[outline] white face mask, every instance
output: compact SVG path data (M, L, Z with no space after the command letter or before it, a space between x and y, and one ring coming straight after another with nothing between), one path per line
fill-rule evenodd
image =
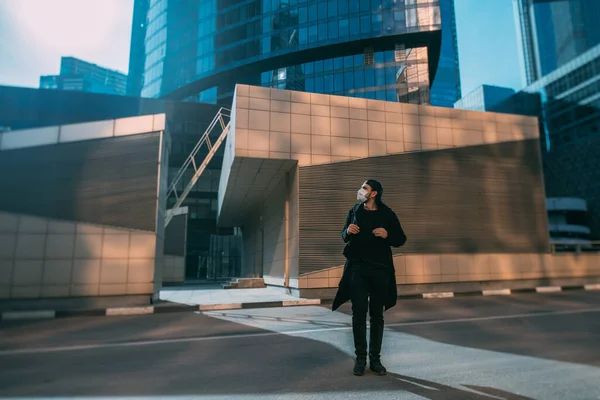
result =
M362 203L366 202L368 200L367 195L367 191L364 189L362 188L358 191L357 196L357 200Z

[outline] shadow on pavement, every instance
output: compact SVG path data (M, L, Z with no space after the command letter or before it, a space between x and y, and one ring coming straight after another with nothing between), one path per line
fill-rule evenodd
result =
M323 342L307 338L295 337L221 320L204 315L190 314L186 316L152 316L75 319L39 323L4 325L3 339L11 339L9 334L29 336L25 344L15 340L4 349L43 347L70 346L75 343L93 345L88 348L18 354L0 354L0 397L63 396L167 396L196 395L217 396L222 395L237 396L246 395L260 399L272 396L301 395L322 397L341 396L351 393L375 399L411 393L430 399L490 399L495 397L484 393L501 393L497 389L485 388L476 389L480 394L406 376L391 374L386 378L372 376L354 377L351 372L353 361L346 353ZM164 342L147 345L136 343L147 338L164 339ZM506 399L526 399L512 394L505 394ZM51 335L53 339L44 341L44 335ZM111 345L121 342L126 345L117 347ZM191 340L177 341L182 338Z

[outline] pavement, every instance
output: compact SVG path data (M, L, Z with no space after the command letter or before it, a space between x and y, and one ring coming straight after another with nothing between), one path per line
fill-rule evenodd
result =
M291 302L309 299L301 299L291 294L284 288L271 287L261 288L237 289L225 289L199 286L197 287L189 288L185 287L163 288L160 292L160 300L187 305L224 305L256 303L281 302Z
M573 291L558 293L517 294L509 296L469 297L403 301L387 312L382 360L390 372L385 378L369 374L362 377L352 376L353 352L349 303L335 313L325 306L291 307L125 316L102 318L79 317L61 320L20 320L0 322L0 398L135 399L325 399L471 399L600 399L600 292Z

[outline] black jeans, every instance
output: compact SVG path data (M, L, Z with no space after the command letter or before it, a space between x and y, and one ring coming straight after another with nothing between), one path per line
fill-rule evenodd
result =
M366 360L367 354L366 327L366 320L367 310L369 311L370 319L370 328L369 357L371 361L378 361L380 357L384 326L384 320L383 316L386 290L389 282L389 271L384 268L367 264L353 263L351 274L351 280L350 284L351 288L352 316L352 324L356 358Z

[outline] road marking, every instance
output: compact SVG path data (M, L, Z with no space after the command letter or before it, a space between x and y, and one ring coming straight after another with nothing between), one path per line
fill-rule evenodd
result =
M146 307L135 307L113 308L106 308L106 316L118 316L133 315L137 315L154 314L154 306L148 306Z
M425 299L430 298L428 299L437 298L450 298L454 297L454 293L452 292L438 292L436 293L423 293L423 298Z
M303 334L347 330L352 329L349 322L346 326L299 330L279 332L264 332L213 336L205 337L198 337L136 341L112 343L102 343L82 345L63 346L40 348L32 348L12 350L4 350L0 351L0 356L7 356L28 354L91 350L99 349L142 346L171 344L234 339L267 337L287 335L291 336ZM600 307L594 308L522 314L516 314L500 316L477 317L411 322L403 323L387 324L387 327L396 327L426 325L446 324L466 322L500 320L519 318L529 318L560 315L568 315L586 313L593 313L600 312Z
M483 290L482 293L484 296L499 295L511 295L511 290L509 289L495 289L491 290Z
M536 287L536 292L539 293L549 293L560 292L562 291L562 287L558 286L549 286L547 287Z
M585 290L600 290L600 283L595 283L597 284L587 284L584 286ZM600 400L600 395L599 398Z

